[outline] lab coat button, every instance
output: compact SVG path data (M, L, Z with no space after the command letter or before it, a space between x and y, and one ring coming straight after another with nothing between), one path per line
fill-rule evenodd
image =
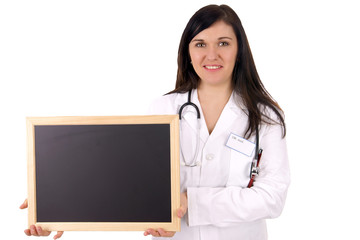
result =
M214 154L207 154L206 156L206 160L213 160L214 158Z

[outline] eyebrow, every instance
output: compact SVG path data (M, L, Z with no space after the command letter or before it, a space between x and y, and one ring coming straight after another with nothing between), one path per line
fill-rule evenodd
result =
M230 40L234 40L232 38L228 37L222 37L218 38L218 40L229 39ZM195 41L199 42L203 42L205 40L201 39L194 39L190 42L195 42Z
M232 38L228 37L220 37L218 40L226 39L233 40Z

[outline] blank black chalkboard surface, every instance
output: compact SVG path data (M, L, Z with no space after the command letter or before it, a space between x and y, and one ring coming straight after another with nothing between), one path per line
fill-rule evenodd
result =
M168 231L180 231L180 220L176 215L176 210L180 205L179 154L179 124L178 115L158 115L152 116L72 117L27 117L28 159L28 184L29 226L35 224L46 230L57 231L120 231L124 230L133 231L143 231L149 228L163 228Z

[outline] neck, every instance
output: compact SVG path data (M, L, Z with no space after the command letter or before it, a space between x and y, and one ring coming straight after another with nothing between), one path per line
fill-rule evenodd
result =
M230 97L232 93L233 89L231 86L232 85L223 85L219 86L199 84L197 91L198 93L198 97L201 104L202 99L203 100L207 101L211 100L218 101L222 99L227 101Z

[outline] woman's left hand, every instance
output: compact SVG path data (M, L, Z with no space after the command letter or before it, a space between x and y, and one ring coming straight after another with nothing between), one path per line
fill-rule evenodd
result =
M156 230L154 229L149 229L144 232L144 236L153 235L151 236L158 237L172 237L174 236L176 232L174 231L165 231L164 229L160 228ZM188 206L187 197L187 192L183 192L185 193L181 193L180 198L180 207L181 208L177 209L177 215L180 219L181 218L186 214Z

